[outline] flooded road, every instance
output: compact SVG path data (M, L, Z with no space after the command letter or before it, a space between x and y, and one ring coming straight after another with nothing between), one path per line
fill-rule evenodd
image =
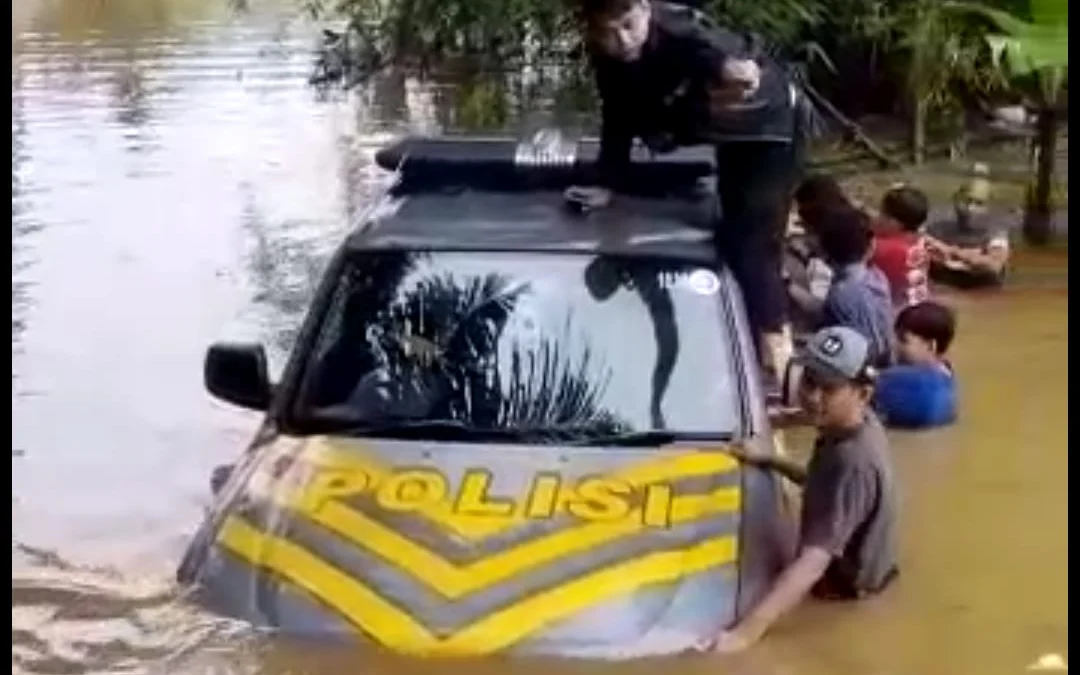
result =
M358 95L321 97L307 87L313 35L294 8L256 8L238 15L226 3L206 0L19 0L13 4L12 123L13 207L12 478L13 673L532 673L670 673L670 662L606 665L455 663L440 666L281 641L269 642L188 606L171 586L174 567L208 500L208 472L247 443L257 418L211 400L201 387L203 349L216 338L257 338L270 345L278 367L329 248L381 183L371 155L391 133L436 130L448 114L432 106L433 95L408 80L391 78ZM783 623L758 650L739 659L688 659L676 666L685 673L1018 673L1043 653L1067 651L1067 279L1064 256L1047 253L1022 257L1012 287L1004 294L959 299L962 333L954 353L963 388L963 422L940 433L895 436L894 453L905 487L903 579L896 591L859 609L811 605Z

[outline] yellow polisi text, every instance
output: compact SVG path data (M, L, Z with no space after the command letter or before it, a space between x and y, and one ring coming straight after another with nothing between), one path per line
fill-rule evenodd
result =
M571 480L554 472L540 472L530 477L515 496L494 492L492 473L482 469L467 471L457 483L436 467L388 466L369 454L362 443L324 438L307 440L301 448L283 446L278 452L272 451L267 466L274 465L273 455L296 460L294 467L279 479L259 470L248 487L249 496L302 504L304 512L318 512L324 505L352 497L372 498L379 510L412 513L467 540L479 541L536 520L568 515L584 522L612 522L627 518L651 527L666 527L672 511L681 508L671 486L675 482L692 478L709 478L737 470L738 462L723 452L684 451L659 453L645 461L616 467L604 475ZM522 471L525 467L509 466L501 470Z
M527 490L515 497L495 494L492 490L493 475L485 469L465 470L456 488L445 474L435 468L397 468L381 476L354 470L316 472L306 484L296 485L296 498L306 506L305 510L319 511L331 500L337 501L360 496L370 497L381 510L400 513L425 512L444 504L450 515L480 518L545 520L566 514L584 522L608 522L624 520L634 512L645 526L661 528L670 526L673 495L671 484L658 483L635 486L626 480L610 477L588 477L577 480L567 480L555 473L541 473L533 476Z

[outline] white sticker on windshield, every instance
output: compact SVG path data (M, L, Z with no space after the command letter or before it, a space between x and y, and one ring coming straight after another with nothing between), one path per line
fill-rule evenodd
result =
M719 277L712 271L704 269L698 269L689 274L687 281L688 287L695 292L702 295L713 295L718 292L720 285Z

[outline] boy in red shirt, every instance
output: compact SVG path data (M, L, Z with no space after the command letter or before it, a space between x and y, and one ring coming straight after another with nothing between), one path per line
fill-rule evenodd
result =
M922 231L929 209L928 199L923 192L911 186L899 185L890 189L883 197L878 218L874 221L874 251L870 262L885 274L890 285L894 307L898 309L927 300L929 296L928 282L930 258Z

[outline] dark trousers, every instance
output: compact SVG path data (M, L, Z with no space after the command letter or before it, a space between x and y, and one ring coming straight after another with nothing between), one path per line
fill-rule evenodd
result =
M732 271L741 287L751 327L758 339L765 333L779 333L787 321L787 295L781 272L783 236L794 190L801 175L803 159L803 139L797 134L793 143L761 141L735 141L719 143L716 147L717 187L722 214L715 236L720 255Z

